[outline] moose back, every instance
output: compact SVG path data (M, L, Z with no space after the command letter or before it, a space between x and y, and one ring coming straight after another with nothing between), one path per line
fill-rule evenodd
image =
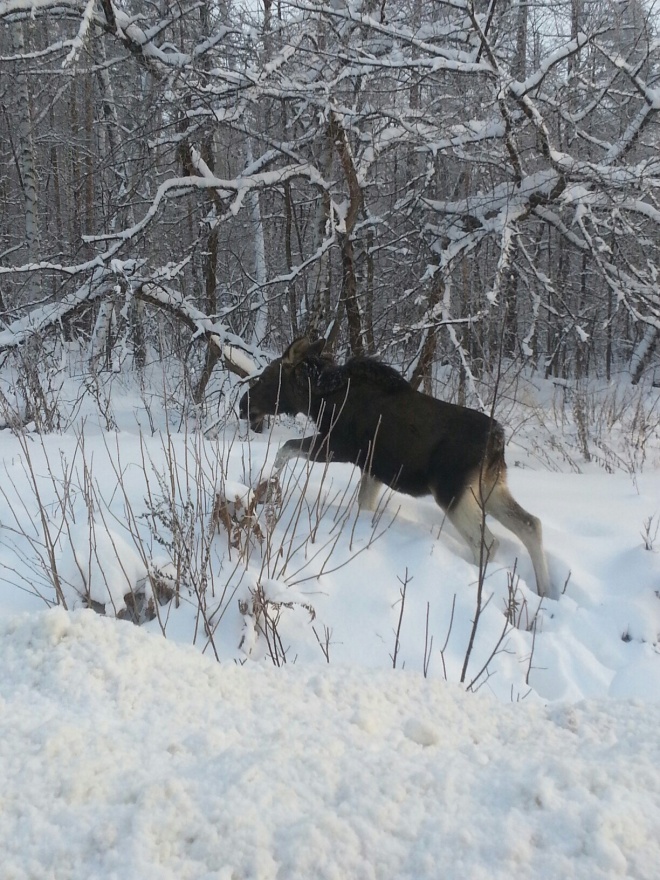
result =
M414 496L432 495L472 551L476 564L484 564L495 554L497 542L485 523L484 512L495 518L518 537L528 550L534 569L538 594L557 598L551 586L543 545L541 522L517 503L507 487L504 431L497 421L478 411L442 401L415 390L394 368L369 358L355 358L340 366L323 354L324 340L313 343L303 337L293 342L281 357L269 364L239 402L240 418L249 418L252 429L261 432L265 415L307 413L318 428L312 436L288 440L278 451L275 466L278 470L293 456L354 464L362 470L359 498L360 508L373 509L382 483L398 491Z

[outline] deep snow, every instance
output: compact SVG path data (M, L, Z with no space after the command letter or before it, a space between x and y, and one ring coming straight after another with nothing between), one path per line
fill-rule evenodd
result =
M486 694L467 694L457 686L409 672L358 669L222 664L131 625L102 619L89 610L70 614L58 609L13 619L0 629L0 759L2 779L0 841L3 880L119 878L123 880L225 880L243 878L382 878L499 880L518 878L656 878L660 861L660 704L612 700L544 706L530 703L502 705Z
M199 878L489 878L654 878L660 861L660 654L660 438L649 428L633 444L622 421L594 445L594 461L585 464L552 428L549 407L533 425L508 418L510 481L515 497L542 519L552 577L566 590L558 602L537 599L529 559L515 538L494 524L501 548L486 573L474 648L466 661L480 574L434 503L391 495L376 521L356 511L356 476L350 467L288 464L271 502L251 506L251 493L269 475L277 446L302 426L283 420L266 436L239 435L231 418L212 441L182 430L171 412L164 421L127 395L113 413L115 433L89 416L62 435L0 433L0 854L0 880ZM155 605L159 616L140 627L80 610L85 593L110 616L123 608L129 587L144 588L149 569L170 587L179 564L180 600ZM54 600L46 527L69 612L45 607Z

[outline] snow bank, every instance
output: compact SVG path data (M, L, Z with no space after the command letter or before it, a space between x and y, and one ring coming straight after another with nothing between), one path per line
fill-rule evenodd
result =
M0 812L2 880L96 878L201 880L327 878L489 878L647 878L655 880L660 862L660 704L608 700L545 708L537 704L501 704L485 694L468 695L457 687L406 672L223 664L125 623L102 619L87 610L70 614L58 609L0 622Z

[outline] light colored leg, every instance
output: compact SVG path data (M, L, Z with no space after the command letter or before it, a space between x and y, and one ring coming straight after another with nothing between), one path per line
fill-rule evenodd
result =
M539 596L548 596L552 598L559 598L551 583L542 538L542 528L540 520L521 507L514 499L505 483L500 482L493 489L486 501L486 511L519 538L526 548L530 556L536 577L537 589Z
M278 449L273 467L277 471L281 470L287 462L293 458L308 458L316 440L315 436L298 439L292 439L287 441Z
M363 471L361 477L358 496L358 503L360 510L368 511L372 511L376 510L378 498L383 485L381 482L368 473Z
M468 488L457 502L452 505L447 513L448 518L471 549L476 564L487 561L492 558L497 550L498 543L484 522L481 509L473 492Z
M280 446L277 452L274 464L274 469L279 472L290 459L302 456L302 453L294 448L289 447L285 444Z

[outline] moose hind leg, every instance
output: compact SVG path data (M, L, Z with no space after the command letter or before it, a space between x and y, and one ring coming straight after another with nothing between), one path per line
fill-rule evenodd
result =
M471 549L475 563L478 565L486 562L493 557L497 549L497 541L485 524L482 510L472 489L468 486L456 501L450 505L447 511L447 515L450 521Z
M526 548L531 559L535 574L538 594L543 597L558 598L552 588L542 538L542 526L539 519L527 511L515 501L506 484L499 482L493 489L486 500L485 505L486 511L519 538Z

